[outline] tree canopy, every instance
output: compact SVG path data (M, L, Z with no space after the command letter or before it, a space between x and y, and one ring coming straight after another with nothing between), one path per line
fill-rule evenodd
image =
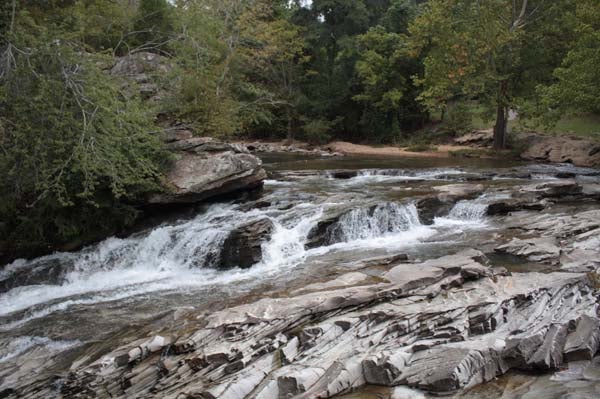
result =
M550 123L566 112L600 113L600 8L596 0L314 0L309 4L299 0L8 0L0 3L0 175L0 236L15 247L56 248L73 241L85 241L130 224L135 219L141 199L161 188L161 179L170 159L157 132L173 126L185 126L199 136L299 139L317 143L333 139L388 143L410 140L437 126L441 118L445 133L459 132L468 124L467 109L475 109L486 118L495 119L495 148L506 147L508 111L534 115ZM109 71L122 59L140 54L155 55L165 67L139 75L133 82ZM153 85L159 91L148 97L135 87Z

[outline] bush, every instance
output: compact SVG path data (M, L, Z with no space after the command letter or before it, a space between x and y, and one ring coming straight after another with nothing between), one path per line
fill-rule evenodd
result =
M338 122L337 120L332 121L328 121L323 119L315 119L307 122L303 127L304 137L309 143L314 144L323 144L329 141L331 138L330 132L331 132L333 128Z
M472 115L467 105L460 103L448 107L445 119L440 127L440 131L445 133L454 137L470 132L473 128L472 123Z
M96 239L131 224L138 214L133 205L149 192L160 190L161 172L170 159L158 138L148 133L157 129L151 124L152 117L137 97L129 98L121 94L121 86L98 68L98 60L64 44L41 39L36 47L29 49L27 54L18 54L14 68L0 80L0 107L3 111L0 120L0 169L6 171L0 175L0 219L12 252L51 250L74 241L83 242Z

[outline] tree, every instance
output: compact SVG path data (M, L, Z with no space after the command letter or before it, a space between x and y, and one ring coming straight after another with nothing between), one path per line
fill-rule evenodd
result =
M357 81L356 92L353 99L363 105L361 124L362 130L383 141L393 141L403 133L421 127L426 115L424 109L416 100L418 91L410 77L421 72L420 60L412 57L408 45L407 28L417 9L406 1L394 1L380 19L385 26L379 25L372 28L366 33L356 37L356 49L358 56L355 66Z
M240 19L240 29L245 44L240 50L250 87L245 88L254 95L247 102L254 107L264 107L268 109L283 110L286 121L286 134L288 140L292 140L294 135L294 121L298 116L299 86L303 65L309 60L305 53L305 43L301 35L300 28L287 20L284 15L277 15L285 10L285 6L280 6L278 10L272 1L259 1Z
M167 0L140 0L138 7L137 17L134 26L135 35L133 41L137 51L163 51L170 40L170 34L172 30L171 8Z
M67 243L82 243L110 234L129 225L137 217L136 202L151 192L161 190L160 176L169 159L157 136L149 133L155 130L148 107L143 105L138 97L122 95L120 83L99 68L107 62L100 57L86 52L74 43L63 39L69 33L50 25L40 25L33 10L19 9L10 35L5 65L0 76L0 168L3 172L0 176L0 234L17 254L28 249L28 255Z
M545 117L551 121L555 121L562 112L581 112L600 113L600 55L600 8L596 0L582 0L577 2L577 7L573 22L575 26L576 38L559 68L555 70L553 75L555 79L551 85L541 85L538 89L543 99L541 103L543 107L542 111Z
M573 7L573 2L566 0L549 1L541 0L490 0L485 2L473 0L431 0L426 4L424 12L415 20L410 29L416 51L425 53L424 74L418 81L424 88L420 99L431 108L442 108L448 101L460 99L476 100L482 105L495 110L494 148L500 149L505 147L508 115L509 110L521 101L535 93L531 85L548 79L553 64L562 58L563 47L548 43L551 36L545 35L549 25L561 26L564 15ZM543 44L548 44L547 51L539 51Z

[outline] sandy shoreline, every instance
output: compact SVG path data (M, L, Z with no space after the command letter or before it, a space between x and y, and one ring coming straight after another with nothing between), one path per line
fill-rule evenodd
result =
M451 156L450 152L462 150L470 150L474 148L467 146L443 145L436 145L437 151L428 151L418 152L408 151L402 148L390 146L374 147L367 145L363 145L340 141L335 141L323 147L324 148L329 149L333 152L338 152L347 155L365 155L374 156L397 157L413 157L428 158L443 158Z

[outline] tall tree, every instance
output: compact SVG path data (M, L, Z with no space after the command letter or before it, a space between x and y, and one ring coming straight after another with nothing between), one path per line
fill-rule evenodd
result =
M500 149L505 147L508 117L509 110L525 98L533 94L532 84L547 80L553 63L562 58L561 47L550 45L554 53L536 51L536 47L540 47L540 41L549 39L543 34L549 24L560 25L564 14L573 7L573 1L563 0L552 1L540 0L490 0L485 2L474 0L431 0L425 5L425 10L415 21L410 30L417 50L426 52L424 63L425 72L419 83L423 85L422 101L432 108L444 106L449 100L460 99L477 100L480 104L495 109L494 148Z
M289 22L285 14L287 6L270 1L259 1L240 19L240 29L245 44L240 50L249 84L246 90L253 93L246 106L254 109L263 108L283 111L286 122L286 134L288 141L294 138L294 122L298 117L298 107L300 92L299 84L303 74L302 67L309 60L305 53L305 43L299 27Z

